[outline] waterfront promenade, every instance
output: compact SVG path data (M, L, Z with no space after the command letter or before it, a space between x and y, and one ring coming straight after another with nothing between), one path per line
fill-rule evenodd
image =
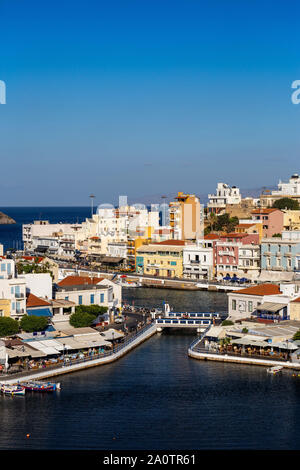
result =
M57 365L50 366L44 369L37 370L13 374L3 375L0 379L1 383L10 384L18 382L24 382L29 379L40 380L82 370L88 368L107 364L117 360L123 356L156 333L156 325L151 323L142 328L135 334L129 337L122 343L114 347L112 351L106 352L82 359L71 360L67 363L64 363Z
M202 335L193 342L188 349L188 354L191 358L207 361L212 361L234 363L249 365L268 366L268 367L281 366L288 369L300 370L300 363L292 362L281 357L264 356L257 354L249 354L245 352L242 354L231 351L222 351L214 350L204 347L203 339L205 338L206 330Z

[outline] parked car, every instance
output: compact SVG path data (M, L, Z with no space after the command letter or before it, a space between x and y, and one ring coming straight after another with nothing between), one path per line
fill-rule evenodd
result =
M123 323L125 320L126 319L122 316L119 316L115 318L115 323Z

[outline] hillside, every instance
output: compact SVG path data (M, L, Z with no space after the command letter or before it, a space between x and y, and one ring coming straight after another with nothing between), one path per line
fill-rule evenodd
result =
M16 221L7 215L1 212L0 213L0 224L15 224L16 222Z

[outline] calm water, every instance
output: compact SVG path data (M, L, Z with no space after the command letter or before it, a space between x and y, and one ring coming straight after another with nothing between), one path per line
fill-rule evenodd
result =
M1 420L0 449L139 449L148 450L157 449L300 449L300 382L287 372L280 376L268 376L265 368L224 364L194 360L187 356L187 348L195 336L190 332L173 332L155 335L116 363L60 377L62 388L61 392L47 395L27 394L23 397L10 397L0 396L0 412ZM192 311L205 310L225 311L227 306L227 294L140 288L124 290L124 299L136 305L161 307L164 300L177 310ZM12 242L21 240L21 225L40 217L55 222L79 222L89 215L89 208L0 208L18 221L18 225L0 226L0 241L13 247Z
M0 411L2 427L0 449L129 449L156 450L165 449L300 449L300 383L288 373L278 376L268 376L265 368L224 364L194 360L187 356L187 349L194 337L193 332L174 332L155 335L116 363L60 377L63 389L59 393L46 395L28 394L24 397L0 397ZM136 293L135 303L141 305L160 305L164 299L177 308L195 310L216 305L223 311L226 307L226 295L222 294L200 292L196 293L153 289L126 290L124 297L130 302Z

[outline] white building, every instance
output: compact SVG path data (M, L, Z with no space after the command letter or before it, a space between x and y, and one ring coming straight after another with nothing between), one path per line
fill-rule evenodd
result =
M183 249L183 273L184 277L192 279L213 279L213 247L206 247L206 240L200 240L195 243L197 244L189 245L185 245Z
M216 195L208 194L209 201L207 205L209 212L213 212L218 213L226 208L226 204L241 204L241 196L239 187L234 186L230 187L230 186L224 183L217 183Z
M119 285L108 279L97 277L70 275L61 280L57 285L57 290L55 295L55 299L61 299L73 302L77 305L95 305L106 306L109 308L120 308L122 301L122 287Z
M26 292L31 293L38 297L41 297L47 299L52 299L53 295L52 294L52 278L50 273L32 273L28 274L23 274L18 276L18 279L24 279L26 283Z
M0 261L0 299L6 300L10 301L10 316L13 318L19 318L26 313L26 284L25 280L21 278L17 278L15 274L15 264L14 260L3 258Z
M300 176L297 174L293 174L290 179L288 183L286 183L279 181L278 185L278 189L272 191L272 195L285 197L290 196L300 196Z

